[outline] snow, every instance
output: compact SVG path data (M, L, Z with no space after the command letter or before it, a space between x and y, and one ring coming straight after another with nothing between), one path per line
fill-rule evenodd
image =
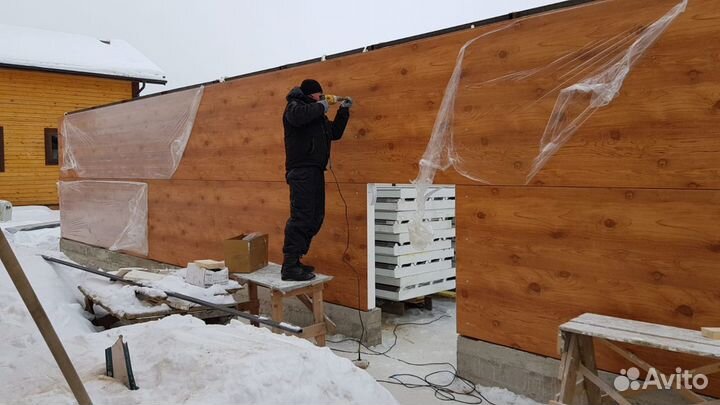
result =
M161 82L165 82L165 73L155 64L128 43L122 40L115 39L104 42L99 39L88 36L0 24L0 63L4 64L96 74Z
M397 404L396 400L366 372L355 367L350 361L336 356L327 348L319 348L303 339L271 333L268 329L252 327L236 320L226 325L207 325L194 317L174 315L157 321L100 331L89 321L78 300L77 280L93 276L45 262L37 253L60 255L57 245L60 229L52 228L8 235L17 256L90 394L96 404L135 404L158 403L197 404ZM3 403L46 404L72 404L74 400L50 353L3 267L0 265L0 378L0 398ZM121 333L128 344L136 381L140 389L132 392L116 380L104 376L104 349L112 345ZM14 209L14 221L2 224L1 228L17 226L20 222L55 214L36 207Z

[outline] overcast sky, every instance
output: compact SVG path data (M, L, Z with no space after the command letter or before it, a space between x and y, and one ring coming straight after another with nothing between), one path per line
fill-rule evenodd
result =
M124 39L142 52L167 73L168 86L149 86L143 94L255 71L462 24L556 2L544 0L433 0L296 1L196 0L24 0L20 1L2 0L0 7L0 23L88 35L104 39Z

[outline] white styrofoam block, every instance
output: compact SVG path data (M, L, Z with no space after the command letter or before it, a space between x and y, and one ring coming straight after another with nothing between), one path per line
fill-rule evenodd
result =
M227 268L217 271L205 269L194 263L189 263L187 267L185 279L186 283L198 286L203 288L217 284L227 284L229 281L229 272Z
M453 289L456 287L456 279L450 280L437 280L437 283L432 283L422 286L418 286L414 288L408 288L397 291L389 291L376 288L376 293L377 297L394 301L402 301L427 295L435 294L436 293Z
M444 280L450 278L454 278L456 274L456 268L450 268L448 269L443 269L399 278L380 276L376 276L376 283L398 287L401 289L437 280Z
M399 266L382 263L375 263L375 272L376 276L380 276L398 278L445 269L453 268L453 258L447 258L449 259L438 260L421 264L403 266Z
M375 261L377 262L398 265L411 265L423 262L427 262L438 259L442 259L454 257L455 253L455 249L451 248L449 249L439 250L412 254L400 256L396 256L377 254L375 256Z
M375 233L391 233L395 234L404 233L409 233L409 223L397 223L393 221L388 221L388 223L379 223L376 220L375 227ZM425 223L430 225L433 230L452 229L453 225L451 220L440 220L436 221L426 221Z

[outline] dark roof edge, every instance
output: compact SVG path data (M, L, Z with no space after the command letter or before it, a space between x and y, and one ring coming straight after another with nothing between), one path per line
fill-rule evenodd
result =
M249 77L310 64L374 50L405 43L460 31L472 28L525 17L555 10L567 8L595 1L596 0L568 0L490 18L443 29L368 46L321 57L314 58L298 62L224 78L223 80L215 80L168 90L139 97L75 111L68 113L68 115L134 101L140 99L145 99L207 85Z
M120 80L142 82L156 84L166 84L168 80L152 79L135 77L96 73L72 70L59 69L33 66L2 63L0 63L0 68L5 68L19 70L24 70L64 74L76 76L81 76L102 78Z

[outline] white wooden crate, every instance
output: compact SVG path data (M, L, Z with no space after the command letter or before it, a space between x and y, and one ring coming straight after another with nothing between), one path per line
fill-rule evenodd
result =
M397 233L380 233L376 231L375 239L376 241L393 242L401 245L410 243L410 237L409 232ZM446 239L455 237L455 228L449 228L447 229L443 229L433 230L433 239Z
M454 239L456 235L454 226L455 210L455 187L439 186L430 187L426 193L418 199L417 191L414 185L378 185L371 193L374 228L372 248L374 255L374 281L376 296L386 299L400 301L455 288ZM433 242L421 250L410 244L409 224L415 217L419 202L425 204L423 222L433 228Z
M430 243L423 249L421 250L409 243L403 245L399 245L392 242L388 242L376 241L375 248L376 254L398 256L414 254L437 250L442 250L454 247L453 246L453 241L449 239L438 239Z
M454 247L449 249L446 249L426 252L397 256L377 254L375 256L375 261L377 262L391 264L400 266L407 265L414 265L421 264L435 260L443 259L451 257L454 257L455 253Z
M399 223L395 221L385 220L375 220L375 226L376 238L378 234L390 234L409 233L409 222ZM437 230L449 229L453 228L452 220L434 220L432 221L424 221L424 223L429 225L434 231Z
M402 289L413 286L442 279L455 278L455 268L452 267L447 269L443 269L417 274L399 278L376 275L376 284L380 284L398 287Z
M410 286L400 289L393 286L387 286L380 284L376 284L376 297L394 301L402 301L453 289L456 287L456 282L454 277L450 279L439 279L433 281ZM393 288L390 290L386 289L389 287Z
M377 210L386 211L411 211L415 212L417 209L417 200L381 199L379 198L375 205ZM425 202L425 210L446 209L455 209L455 199L430 199Z
M379 198L415 199L417 198L416 187L413 185L409 185L405 186L377 186L376 195ZM429 187L426 196L429 195L429 198L444 198L455 197L455 187Z
M403 222L408 222L414 218L416 214L415 211L375 211L375 219L394 221L402 223ZM455 218L455 209L454 208L450 209L425 210L423 220Z
M402 266L384 263L375 263L375 272L376 276L392 277L399 278L423 273L452 268L454 267L454 262L452 256L444 259L436 259L432 261L425 262L418 264L411 264Z

